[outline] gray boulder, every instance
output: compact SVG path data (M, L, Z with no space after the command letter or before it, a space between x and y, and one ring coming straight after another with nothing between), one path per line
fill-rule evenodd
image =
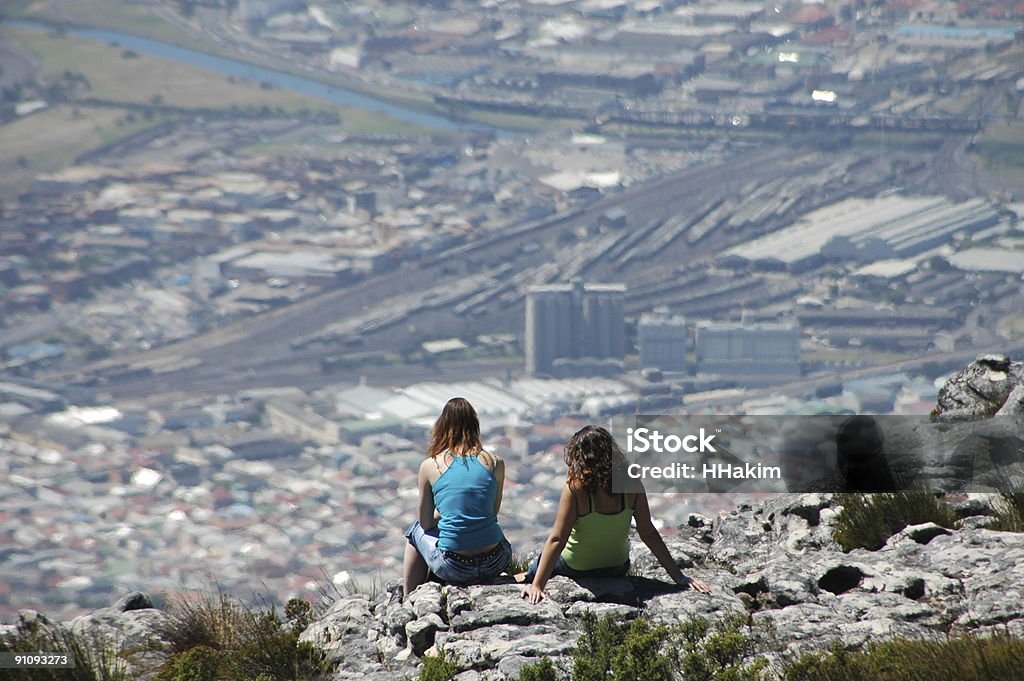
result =
M1009 402L1009 409L1012 413L1020 408L1022 393L1018 390L1014 400L1009 400L1011 393L1024 383L1024 363L1011 361L1006 355L990 353L980 355L969 365L952 376L938 393L935 414L942 419L951 421L982 418L995 415Z
M407 624L405 630L408 641L413 653L418 656L422 656L425 651L434 645L435 636L438 630L449 628L437 613L430 613Z
M453 632L462 632L499 625L517 625L524 626L549 623L565 619L562 609L553 599L546 599L535 605L522 598L522 587L517 585L502 585L500 586L479 586L469 587L468 591L471 607L452 618L450 623Z

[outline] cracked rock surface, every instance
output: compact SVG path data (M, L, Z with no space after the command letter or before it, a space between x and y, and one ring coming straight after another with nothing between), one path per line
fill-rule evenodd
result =
M781 643L794 652L824 649L836 640L851 648L884 637L921 637L963 632L1024 634L1024 535L983 529L987 507L979 495L957 503L959 529L950 530L928 523L908 527L891 537L881 549L844 551L831 539L837 500L828 494L789 494L720 513L717 518L691 518L666 545L689 576L705 580L711 587L710 595L682 589L670 582L644 545L632 546L633 574L627 577L575 581L558 576L549 581L546 600L534 606L520 597L522 587L505 578L489 584L466 586L423 584L403 604L397 579L376 595L352 594L340 598L302 633L301 640L316 644L336 666L335 679L385 679L415 677L423 656L443 649L457 658L462 679L514 679L522 667L547 656L566 669L578 636L579 620L584 614L611 615L621 622L643 615L656 623L675 624L694 616L713 618L737 612L755 624L771 622ZM0 635L26 627L67 627L79 633L93 633L120 647L134 648L157 636L167 616L137 592L112 605L66 623L52 622L39 613L22 610L17 623L0 627Z
M978 528L981 518L970 513L987 511L985 504L961 503L966 518L961 529L947 530L929 523L908 527L891 538L881 550L843 552L831 537L833 520L838 509L830 494L783 495L680 526L676 538L666 543L687 574L710 583L710 595L682 589L671 583L643 545L633 545L634 575L622 578L576 581L556 576L548 584L546 600L532 606L520 597L521 586L507 582L465 587L425 584L401 604L397 584L373 601L355 594L339 601L327 616L307 629L302 638L338 649L338 679L413 677L422 655L444 650L456 656L466 678L513 679L522 667L548 655L566 666L578 636L578 620L584 613L611 614L621 621L643 615L658 623L674 624L694 615L711 618L741 612L755 623L772 622L780 640L793 651L821 650L837 640L852 647L884 637L919 637L961 632L989 633L1006 630L1024 636L1024 535Z

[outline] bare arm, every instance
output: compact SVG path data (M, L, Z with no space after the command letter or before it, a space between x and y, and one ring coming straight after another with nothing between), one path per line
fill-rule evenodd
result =
M503 488L505 476L505 463L501 458L494 456L494 461L493 474L497 483L494 511L496 517L499 512L503 497Z
M651 551L675 583L706 593L711 589L701 580L691 580L684 575L676 563L659 532L653 523L646 493L642 491L637 494L634 512L634 518L638 535Z
M429 530L435 527L439 518L435 511L434 500L429 473L431 460L427 459L421 464L418 475L419 502L418 515L419 522L424 530Z
M567 482L563 487L554 525L543 547L537 571L532 583L524 589L522 595L534 604L540 602L544 597L544 588L550 577L556 561L564 548L577 517L576 506L573 493Z

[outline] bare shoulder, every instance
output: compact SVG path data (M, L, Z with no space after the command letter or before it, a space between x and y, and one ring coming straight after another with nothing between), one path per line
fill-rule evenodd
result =
M579 509L589 502L587 494L584 490L578 488L567 481L563 486L559 502L560 508L568 510L574 518L580 513Z
M478 456L483 464L493 471L504 468L504 462L502 458L496 454L493 453L486 450L481 450Z
M434 458L428 456L427 458L422 461L419 467L419 475L422 480L425 477L432 485L435 482L439 474L438 464Z

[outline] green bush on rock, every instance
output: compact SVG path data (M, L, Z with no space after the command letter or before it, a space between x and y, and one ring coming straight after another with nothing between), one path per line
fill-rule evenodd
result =
M187 650L171 655L161 667L154 681L216 681L219 677L221 670L225 665L225 653L205 645L197 645Z
M784 681L988 681L996 679L1003 681L1024 681L1024 641L1003 634L990 638L961 637L944 640L912 640L900 639L871 644L864 651L850 652L839 647L827 652L806 654L788 666L783 676Z
M712 622L696 617L674 627L651 624L646 618L638 618L629 623L620 623L610 615L599 619L592 615L585 615L580 619L581 634L573 653L571 681L632 681L636 680L653 681L680 679L684 681L759 681L765 678L766 662L762 659L748 660L755 656L758 648L757 638L743 616L728 616ZM523 667L517 681L557 681L567 678L545 657L538 664ZM758 632L770 641L774 632L765 628Z
M861 548L876 550L884 546L888 539L907 526L929 522L948 528L953 528L956 518L954 510L945 502L926 492L900 491L902 492L873 494L847 493L837 495L836 500L842 507L836 517L833 538L846 551Z
M110 640L96 632L76 633L62 626L52 624L41 616L38 620L18 625L14 633L0 636L0 652L11 653L38 653L42 651L53 653L68 653L76 660L73 668L12 668L0 670L0 677L5 681L126 681L130 678L125 658L117 653Z
M557 670L549 658L542 658L540 662L535 664L526 666L522 668L517 678L517 681L558 681L560 677Z
M991 505L996 518L986 528L1000 531L1024 532L1024 492L1018 491L1005 491L999 493Z
M448 655L448 653L442 649L437 655L424 655L423 662L417 681L450 681L460 670L456 659Z
M223 593L182 598L169 607L167 622L161 630L161 638L167 643L168 655L157 672L156 681L230 681L241 678L265 681L306 681L327 676L322 653L309 643L299 642L299 636L311 621L311 605L307 602L294 598L286 604L284 621L272 606L252 609Z
M670 680L672 676L672 658L665 645L670 633L668 627L652 626L646 619L638 618L625 625L618 622L611 616L598 619L590 613L581 618L581 635L574 650L572 680L577 681L625 681L632 679Z

